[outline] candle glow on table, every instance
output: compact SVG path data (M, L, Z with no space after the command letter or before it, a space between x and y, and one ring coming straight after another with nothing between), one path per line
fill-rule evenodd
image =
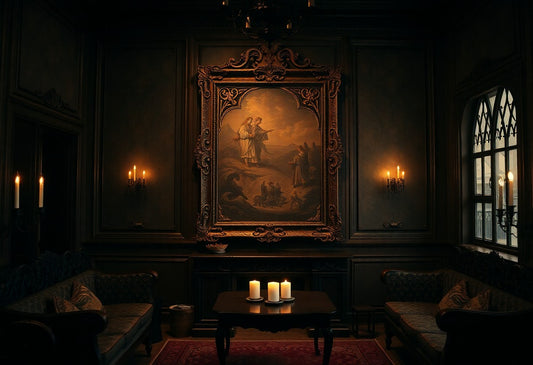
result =
M286 299L291 298L291 283L286 280L285 281L281 283L281 297L282 299Z
M15 209L19 209L20 207L19 203L20 193L20 176L17 174L15 178L15 182L14 201L14 207Z
M280 298L279 295L279 283L277 282L268 282L268 301L273 302L279 302Z
M39 179L39 189L38 202L38 206L39 208L43 208L44 206L44 178L42 175Z
M508 206L512 206L513 204L513 184L514 176L512 172L510 170L508 173L508 184L507 189L508 187L507 204Z
M253 299L257 299L260 298L260 282L256 280L253 280L249 282L249 297Z

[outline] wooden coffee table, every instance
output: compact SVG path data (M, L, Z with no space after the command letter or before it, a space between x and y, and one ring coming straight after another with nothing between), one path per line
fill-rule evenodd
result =
M276 305L269 305L264 302L252 303L246 301L248 291L227 291L219 294L212 310L218 315L218 326L216 334L216 344L219 361L221 365L225 365L225 360L230 348L231 327L255 328L260 330L273 332L284 331L294 328L315 327L314 345L316 354L319 355L318 341L319 331L324 335L323 365L328 365L331 353L333 338L330 321L336 309L326 293L318 291L292 291L294 301ZM262 292L262 296L266 298L266 292Z

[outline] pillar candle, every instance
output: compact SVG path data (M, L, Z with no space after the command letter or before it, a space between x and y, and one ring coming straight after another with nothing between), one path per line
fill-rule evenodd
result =
M16 174L15 181L14 200L14 207L15 209L19 209L20 207L19 203L20 191L20 176Z
M250 298L255 299L256 299L260 298L260 282L256 280L253 280L249 282L249 294Z
M499 184L498 191L498 209L503 209L503 190L504 182L502 177L500 177L498 183Z
M291 298L291 283L286 280L285 281L281 283L281 296L282 300L283 298L288 299L286 298Z
M42 175L39 180L39 189L38 202L38 206L39 208L43 208L44 206L44 179Z
M398 164L397 169L397 179L401 178L400 177L400 167Z
M136 165L134 165L133 168L133 179L135 182L137 178L136 177Z
M278 302L280 300L279 297L279 283L277 282L268 282L268 301L274 302Z
M508 174L508 187L507 204L508 206L512 206L513 204L513 182L514 178L513 173L509 171Z

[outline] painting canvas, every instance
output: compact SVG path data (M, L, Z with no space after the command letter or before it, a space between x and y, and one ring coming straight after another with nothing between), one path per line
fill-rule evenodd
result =
M217 194L220 221L262 221L266 222L287 221L310 221L319 214L320 205L322 153L321 136L317 116L310 109L300 106L297 99L290 90L279 88L256 88L247 92L243 97L239 108L235 108L225 114L220 123L217 150L217 176L218 185Z

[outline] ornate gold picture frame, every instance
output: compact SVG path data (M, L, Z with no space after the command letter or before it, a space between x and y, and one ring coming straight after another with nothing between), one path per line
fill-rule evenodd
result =
M340 73L338 69L312 64L309 59L303 59L290 49L277 46L261 46L243 51L239 60L231 59L224 66L199 66L198 83L201 94L201 129L195 152L197 165L201 172L201 204L197 224L197 240L204 242L214 242L232 237L251 237L263 242L273 242L292 237L308 237L326 241L335 241L341 238L341 221L338 209L338 192L337 187L338 171L342 158L342 145L338 134L337 115L337 97L340 85Z

